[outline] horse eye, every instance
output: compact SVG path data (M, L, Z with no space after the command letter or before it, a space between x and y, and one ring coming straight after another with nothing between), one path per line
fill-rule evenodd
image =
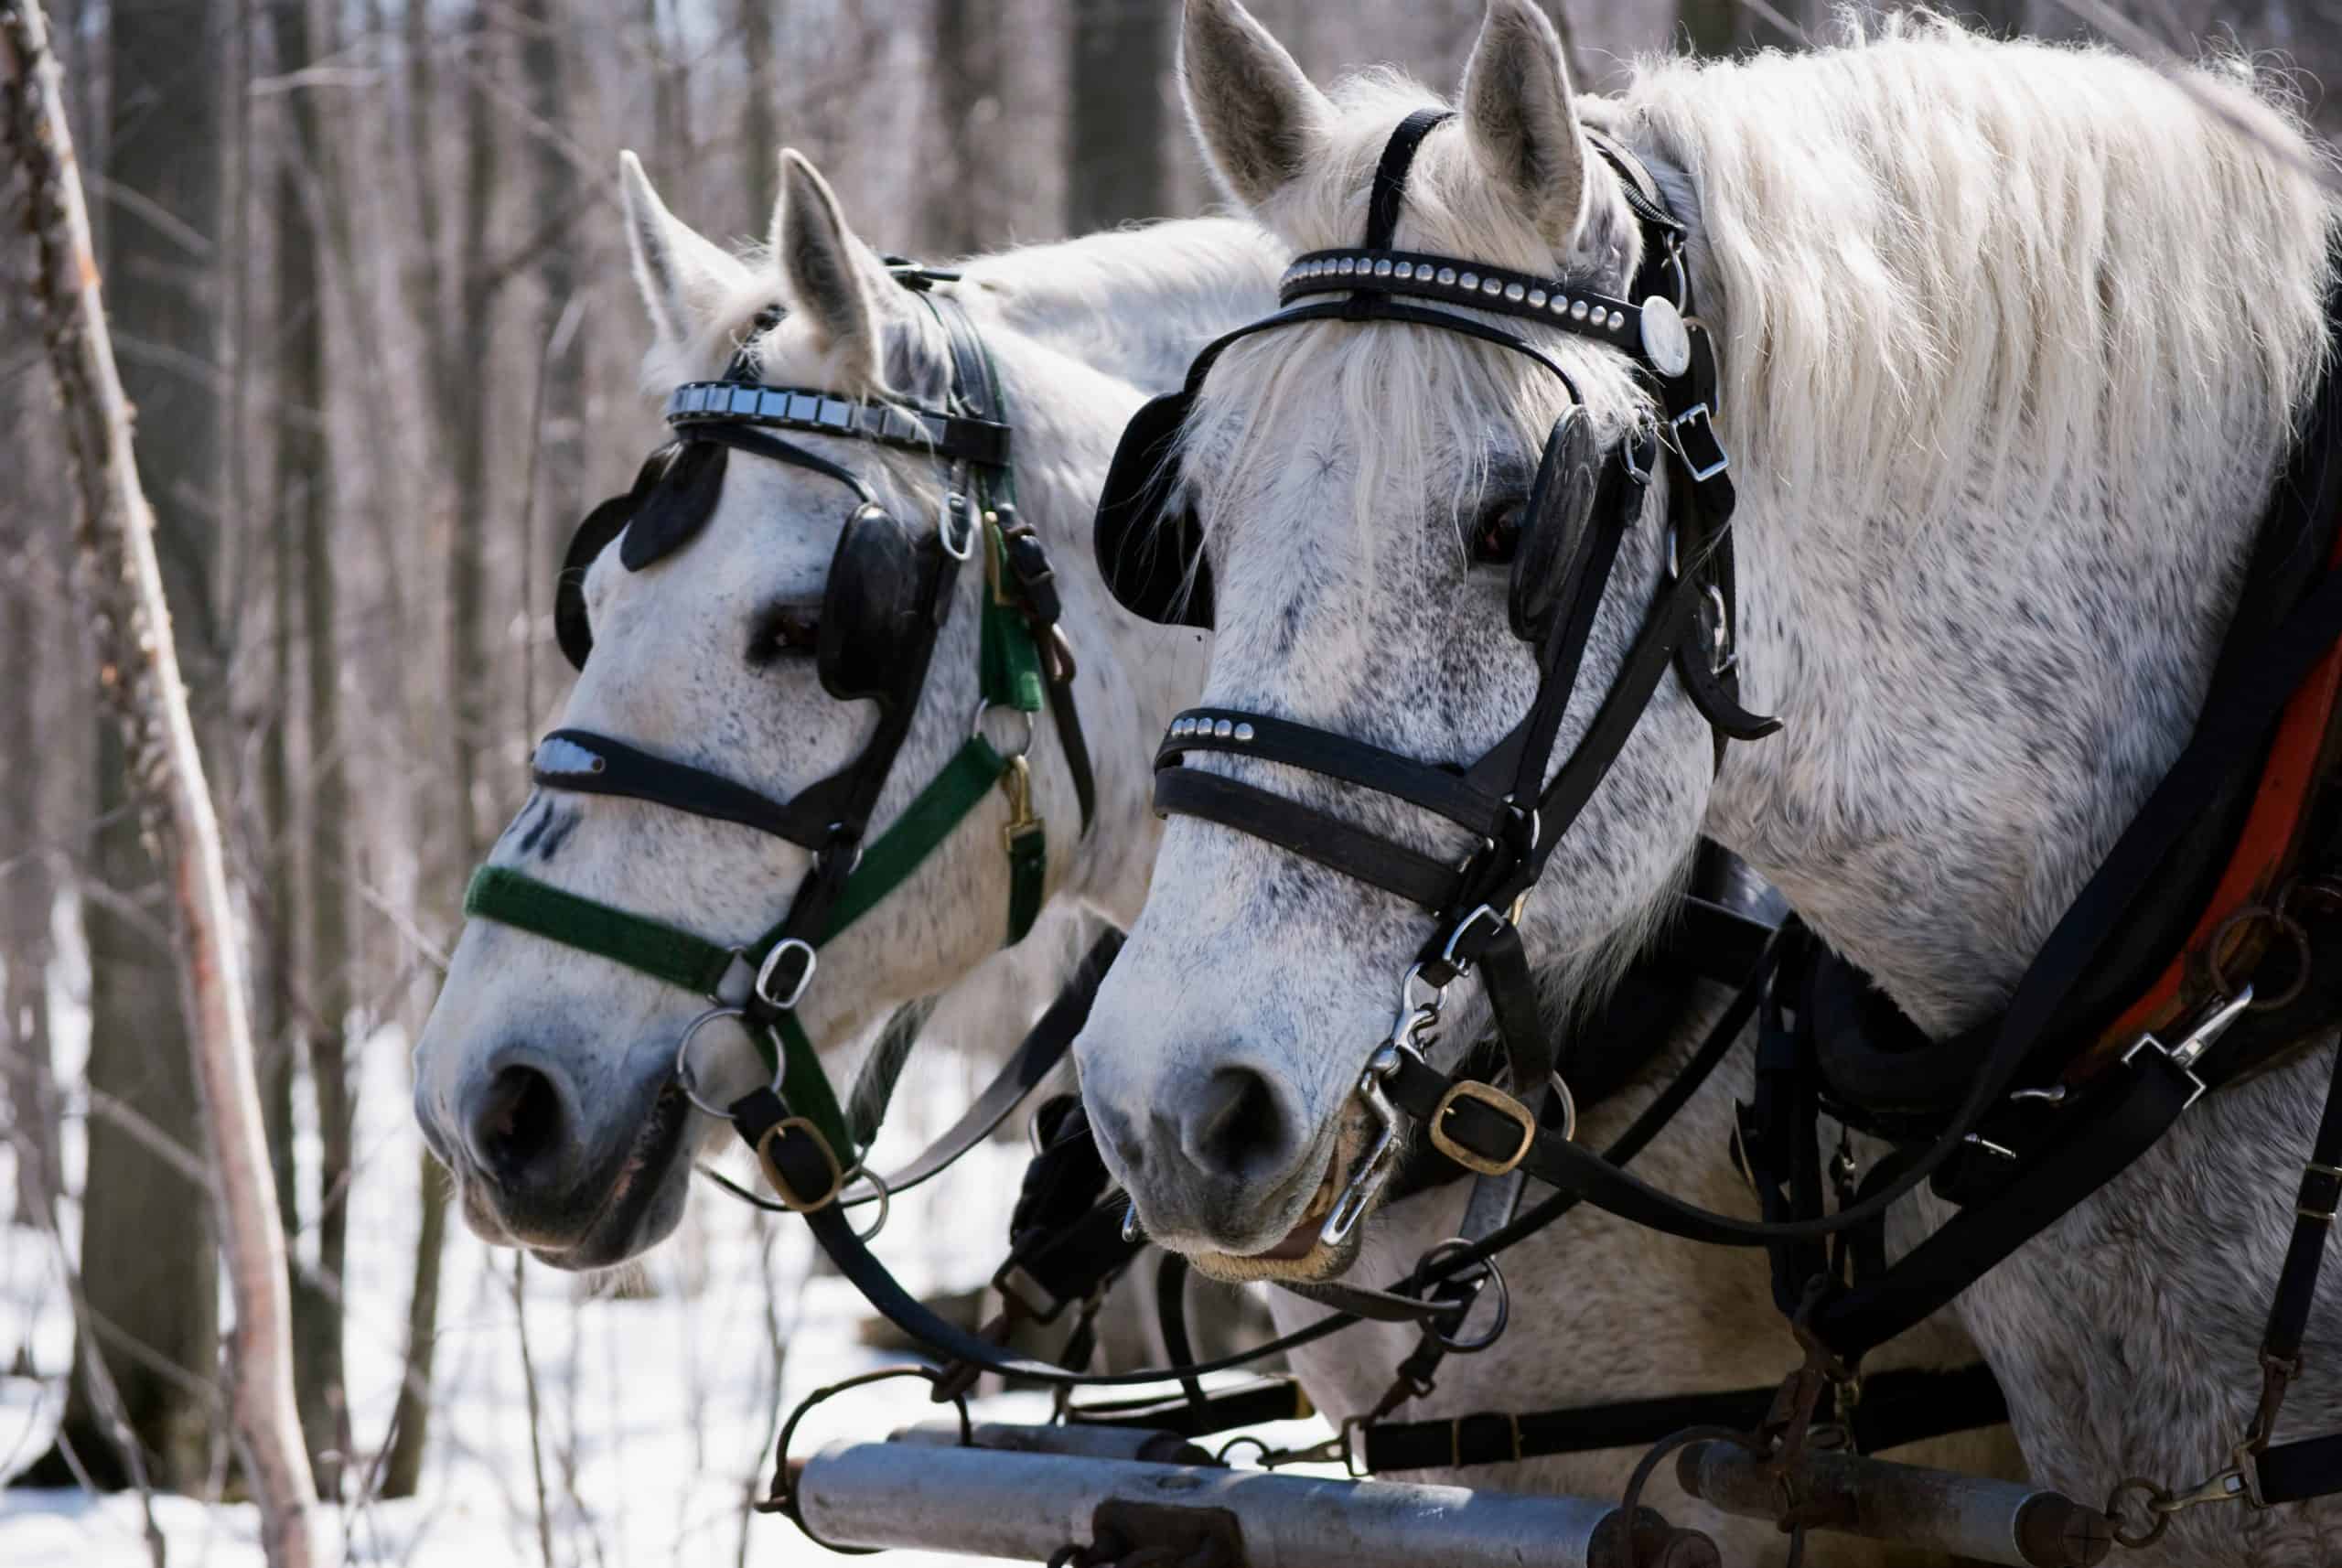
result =
M1510 564L1518 548L1525 514L1525 498L1513 498L1496 502L1485 508L1466 535L1471 561L1476 564L1502 565Z
M787 657L811 655L816 649L820 628L819 610L808 607L780 604L767 607L756 618L746 658L752 667L761 669Z

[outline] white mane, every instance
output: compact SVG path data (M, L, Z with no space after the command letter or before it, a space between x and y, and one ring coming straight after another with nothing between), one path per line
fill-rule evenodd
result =
M1709 64L1673 59L1647 60L1606 120L1685 169L1697 194L1705 273L1733 328L1723 357L1726 418L1736 458L1793 496L1810 494L1826 467L1838 500L1941 504L1956 488L1998 499L2012 485L2051 486L2093 452L2135 452L2158 440L2174 379L2193 381L2206 406L2249 407L2285 419L2320 371L2329 201L2303 168L2320 159L2277 89L2236 59L2197 68L2192 86L2225 103L2252 135L2222 124L2177 82L2108 49L1982 39L1937 17L1918 15L1883 21L1839 48Z

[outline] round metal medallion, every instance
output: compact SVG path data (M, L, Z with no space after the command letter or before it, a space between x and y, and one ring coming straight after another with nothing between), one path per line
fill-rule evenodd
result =
M1639 306L1640 336L1643 351L1658 373L1669 378L1680 376L1690 367L1691 345L1684 321L1674 305L1660 295L1646 296Z

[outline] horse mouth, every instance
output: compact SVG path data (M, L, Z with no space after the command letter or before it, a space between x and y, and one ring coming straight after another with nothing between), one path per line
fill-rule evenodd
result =
M618 1164L601 1204L576 1239L561 1247L531 1246L530 1251L540 1262L569 1272L586 1272L611 1267L628 1261L663 1238L681 1213L680 1190L673 1176L682 1165L680 1157L690 1120L688 1101L671 1080L662 1087Z
M1339 1245L1329 1245L1323 1240L1323 1225L1348 1184L1350 1174L1370 1144L1370 1127L1362 1112L1353 1106L1332 1142L1325 1168L1295 1223L1283 1238L1262 1250L1250 1253L1218 1252L1197 1254L1191 1261L1206 1274L1228 1281L1281 1280L1311 1281L1338 1278L1357 1260L1364 1223L1360 1222Z

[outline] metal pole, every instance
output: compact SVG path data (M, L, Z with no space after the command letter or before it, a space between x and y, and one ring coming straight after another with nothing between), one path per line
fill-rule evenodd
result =
M1123 1552L1168 1546L1181 1560L1214 1561L1222 1568L1625 1568L1627 1543L1613 1502L1574 1497L1536 1497L1448 1487L1324 1478L1221 1467L913 1443L835 1444L803 1462L791 1487L802 1523L818 1541L835 1545L914 1549L1039 1562L1069 1545L1117 1544ZM1672 1530L1646 1509L1640 1533L1645 1568L1718 1568L1714 1544L1696 1530Z
M1705 1442L1687 1447L1678 1459L1678 1478L1685 1492L1727 1513L1778 1521L1793 1491L1801 1500L1811 1527L1916 1548L1929 1548L2012 1568L2093 1568L2108 1555L2113 1541L2106 1516L2057 1493L2022 1485L1827 1451L1807 1451L1790 1474L1791 1487L1768 1463L1731 1442Z

